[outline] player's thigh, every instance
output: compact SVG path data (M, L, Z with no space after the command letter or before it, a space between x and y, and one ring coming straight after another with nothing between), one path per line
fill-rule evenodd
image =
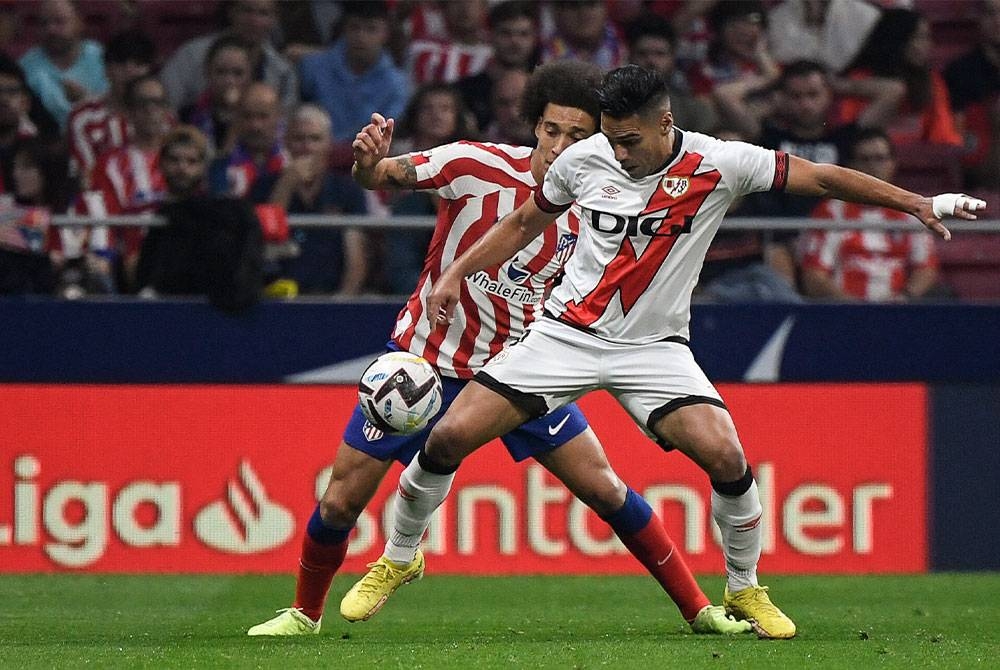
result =
M593 347L600 342L591 336L562 325L536 322L521 340L505 349L487 363L476 376L476 381L489 387L523 409L532 417L538 417L574 401L588 391L597 388L599 381L600 350Z
M355 448L343 441L337 451L329 481L320 502L321 515L326 522L340 526L351 526L371 500L392 463L392 459L380 460L369 454Z
M557 478L578 498L603 517L610 516L619 510L624 503L627 491L626 486L613 470L600 443L592 429L588 428L558 448L535 455L536 460Z
M425 446L427 454L443 465L457 465L463 458L491 440L509 432L523 423L530 417L527 413L502 395L474 381L466 386L451 404L448 410L432 429Z
M712 480L722 482L736 481L745 474L746 462L735 425L727 409L710 403L694 403L679 407L656 420L652 428L662 443L676 448L688 456L707 472Z

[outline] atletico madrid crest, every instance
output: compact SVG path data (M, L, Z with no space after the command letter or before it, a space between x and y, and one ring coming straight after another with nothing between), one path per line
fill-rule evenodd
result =
M685 194L691 184L687 177L681 177L665 176L662 181L662 187L667 196L674 198L678 198Z

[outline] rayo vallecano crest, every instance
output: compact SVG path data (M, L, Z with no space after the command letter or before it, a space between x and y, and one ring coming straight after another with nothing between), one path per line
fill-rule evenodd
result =
M680 197L688 190L690 183L689 179L686 177L665 176L662 181L662 188L669 197L676 198Z

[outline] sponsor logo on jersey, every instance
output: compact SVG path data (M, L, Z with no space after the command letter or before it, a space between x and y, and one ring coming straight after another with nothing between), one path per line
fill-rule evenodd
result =
M679 177L665 176L662 181L661 185L664 191L669 197L678 198L686 193L690 185L690 180L686 177Z
M480 271L467 278L468 283L482 292L498 296L514 303L529 305L539 304L543 298L541 292L522 286L513 286L503 281L493 279L484 271Z

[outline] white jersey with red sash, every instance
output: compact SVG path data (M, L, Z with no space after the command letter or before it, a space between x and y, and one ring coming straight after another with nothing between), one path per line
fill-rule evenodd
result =
M467 277L451 325L432 329L425 316L425 300L442 271L501 219L529 198L538 185L530 171L531 148L463 141L408 155L417 167L417 189L435 191L440 198L435 229L418 284L398 318L392 337L397 345L428 360L447 376L466 379L506 345L521 336L526 326L540 314L543 297L573 251L579 230L579 220L574 210L566 213L512 259Z
M647 343L689 336L690 299L709 246L731 202L739 196L758 191L784 188L787 177L788 155L741 142L724 141L705 135L676 129L675 152L661 168L645 178L633 179L621 168L606 137L601 133L568 147L553 163L535 200L544 211L563 211L575 201L581 212L580 240L563 278L546 303L546 311L563 322L615 343Z

